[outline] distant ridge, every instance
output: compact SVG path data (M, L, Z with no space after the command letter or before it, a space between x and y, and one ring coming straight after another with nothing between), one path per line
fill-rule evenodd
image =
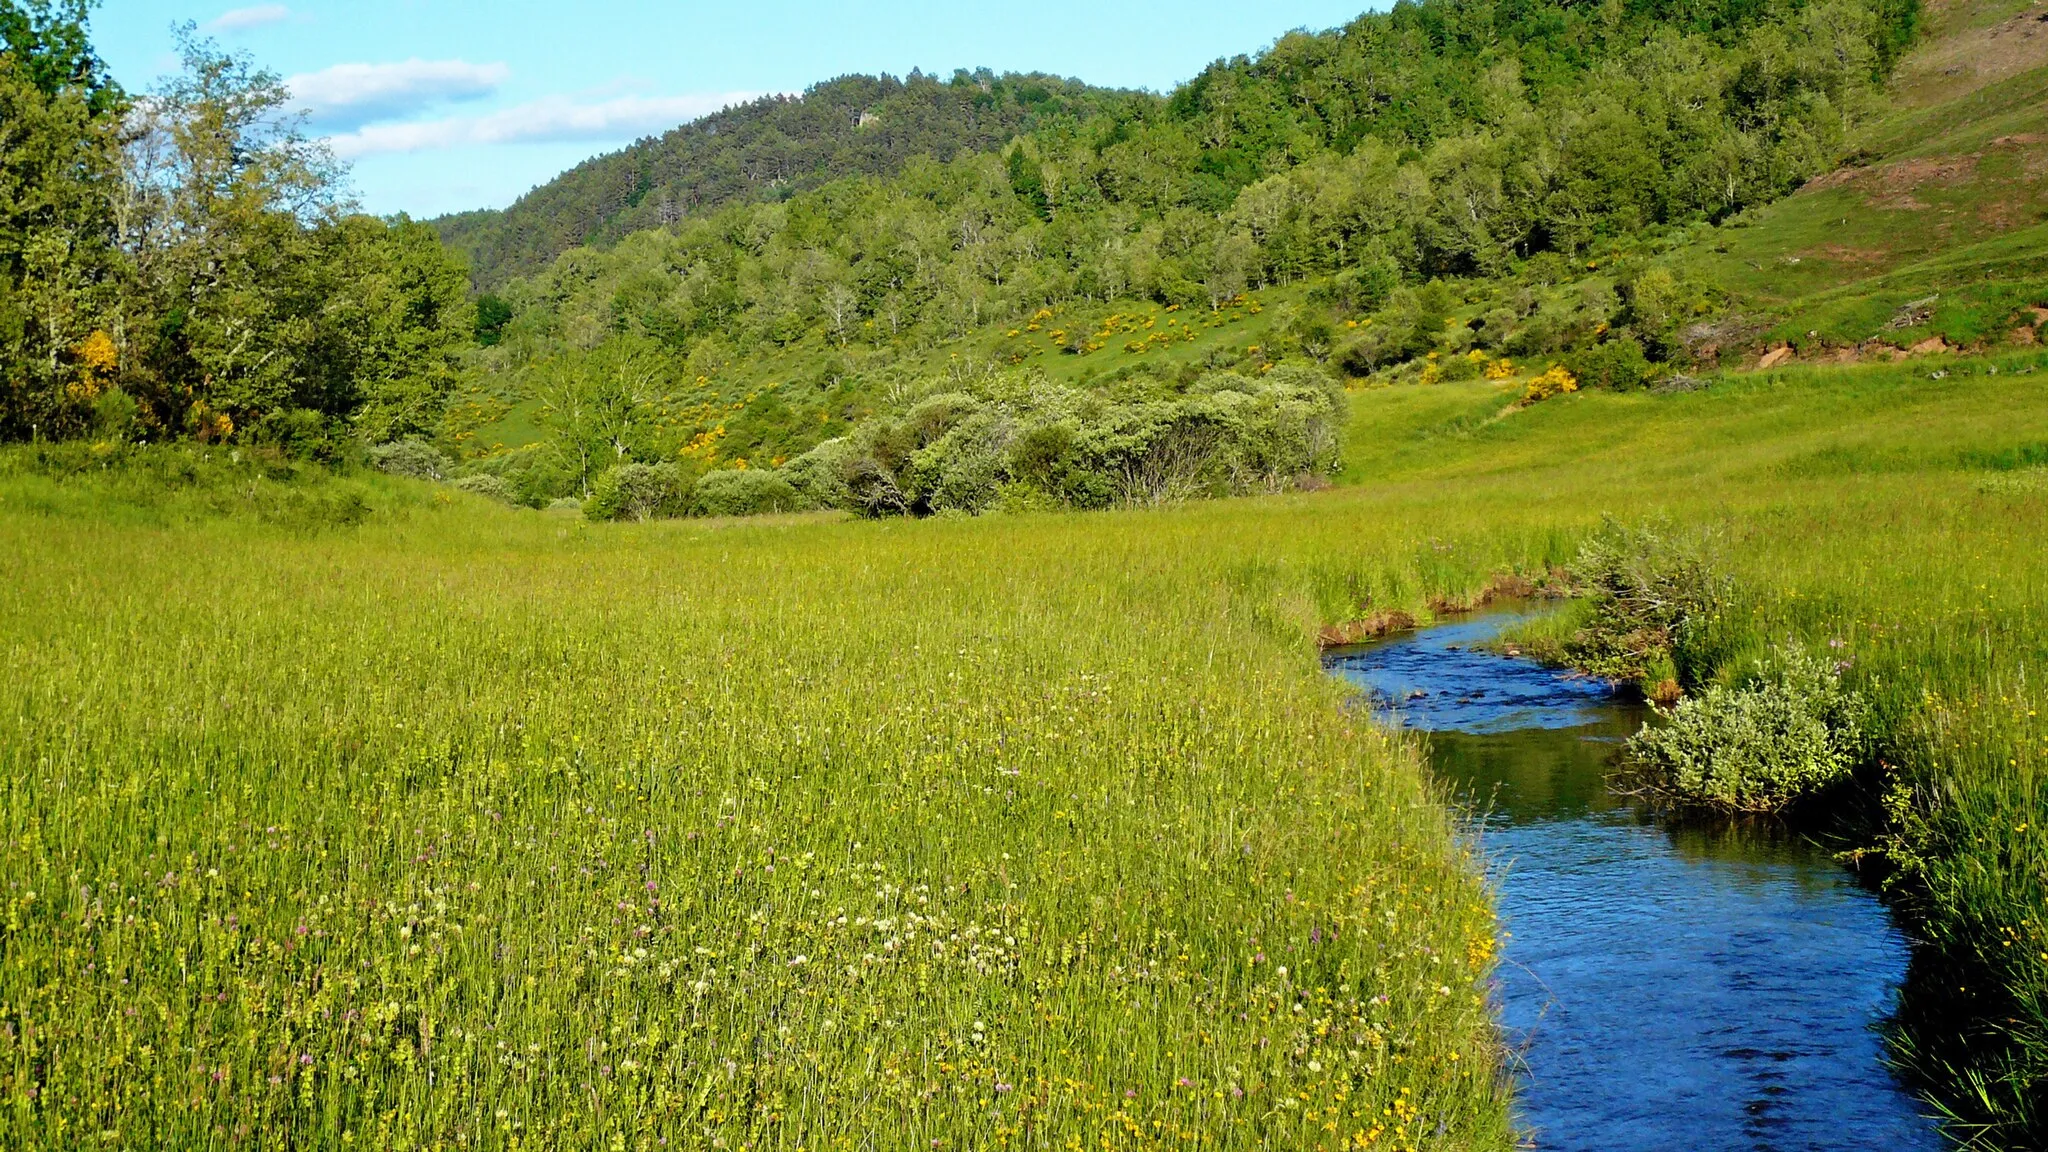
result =
M1083 117L1121 105L1157 103L1151 95L1091 87L1078 81L1037 74L996 74L983 70L940 80L914 71L907 77L852 75L818 84L799 96L770 96L711 115L580 165L527 194L507 209L453 214L431 222L447 243L470 256L474 283L485 289L539 270L571 247L606 244L628 234L739 201L783 198L850 175L894 175L910 158L929 155L943 162L963 152L992 151L1049 118Z

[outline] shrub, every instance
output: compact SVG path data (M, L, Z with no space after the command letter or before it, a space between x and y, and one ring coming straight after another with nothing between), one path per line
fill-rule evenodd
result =
M1015 481L1045 493L1057 494L1066 490L1069 477L1076 464L1077 434L1072 423L1063 421L1038 425L1025 431L1012 442L1009 449L1008 473Z
M1447 382L1457 382L1481 378L1485 365L1483 353L1475 354L1467 352L1443 357L1439 362L1442 379Z
M502 339L504 330L514 317L514 310L510 302L492 293L485 293L476 300L474 332L477 345L484 347L496 346Z
M962 421L980 410L982 405L976 398L962 393L953 392L934 395L918 403L903 416L901 426L907 437L907 447L911 452L924 447L943 437Z
M798 493L788 480L777 472L756 470L715 471L703 477L696 484L693 507L699 514L709 516L743 516L796 510L799 506Z
M842 474L847 490L850 510L869 518L903 514L909 510L909 503L891 472L874 456L857 452L845 459Z
M1003 477L1006 431L1001 422L987 415L969 416L940 439L915 452L907 469L912 502L931 512L951 511L979 513L994 503Z
M1356 315L1368 314L1383 308L1399 284L1399 269L1390 261L1374 259L1357 268L1347 269L1316 284L1307 294L1310 307Z
M1084 427L1080 451L1090 476L1083 478L1083 490L1091 496L1086 506L1117 502L1141 507L1209 495L1222 486L1221 469L1224 432L1217 417L1231 402L1202 397L1183 401L1125 405L1106 410L1100 419Z
M1672 711L1659 710L1666 723L1648 725L1629 741L1630 771L1644 790L1688 803L1740 812L1775 812L1848 778L1863 755L1867 707L1860 695L1842 686L1840 666L1789 645L1760 666L1747 684L1734 688L1715 685L1702 696L1682 701Z
M444 479L451 467L447 457L431 445L415 439L409 439L373 446L366 451L372 467L388 474L424 480L437 481Z
M118 388L113 388L99 394L92 402L94 431L99 436L115 442L123 442L134 439L138 433L142 409L140 403L128 393Z
M1336 470L1344 401L1341 389L1324 372L1276 369L1259 385L1239 378L1243 392L1217 392L1213 419L1221 433L1220 455L1233 491L1276 490L1294 482L1297 478Z
M1505 348L1511 335L1520 323L1521 316L1514 308L1500 307L1487 312L1481 319L1478 336L1481 346L1497 352Z
M1547 371L1529 381L1523 396L1523 404L1532 404L1561 395L1578 391L1579 385L1577 380L1563 365L1552 365Z
M845 440L828 442L785 466L783 474L804 506L841 507L865 516L987 511L993 508L1033 505L1035 496L1079 508L1158 503L1209 495L1287 487L1336 469L1347 395L1341 382L1316 364L1294 360L1252 377L1221 370L1179 379L1153 370L1120 373L1106 386L1067 389L1029 371L979 379L973 393L941 393L921 400L899 418L868 421Z
M785 464L780 471L795 491L802 507L852 509L853 501L846 480L847 466L857 451L851 441L842 437L824 442Z
M1319 396L1327 407L1329 416L1341 425L1348 411L1349 395L1343 383L1321 367L1294 362L1280 364L1262 378L1266 389L1281 389Z
M512 505L519 503L516 493L510 484L502 478L491 474L481 473L461 477L453 482L453 486L462 491Z
M337 465L358 450L358 441L346 424L312 409L294 408L274 411L257 421L247 432L250 442L274 448L290 458ZM437 475L416 477L435 480L447 471L447 461L429 446L412 441L407 443L426 449L439 464Z
M1306 309L1294 304L1282 304L1273 324L1274 339L1319 363L1329 359L1338 345L1338 329L1332 323L1326 310L1312 307Z
M1693 687L1714 664L1714 626L1729 595L1727 578L1709 560L1703 542L1677 540L1648 527L1630 528L1611 521L1584 543L1571 575L1589 601L1586 622L1563 646L1562 654L1569 663L1600 676L1646 684L1672 679Z
M676 517L685 514L690 505L691 487L676 464L626 463L610 469L600 477L582 511L586 518L593 520L645 520Z
M1629 391L1644 387L1652 376L1652 367L1641 344L1631 336L1602 343L1564 357L1564 366L1579 382L1582 387L1619 391Z

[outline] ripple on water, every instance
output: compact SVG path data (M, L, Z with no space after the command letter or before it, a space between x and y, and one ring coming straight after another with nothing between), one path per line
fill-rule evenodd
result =
M1477 649L1516 617L1497 616L1436 628L1330 656L1330 669L1363 689L1386 721L1430 733L1430 759L1439 776L1487 813L1482 836L1499 869L1499 903L1508 940L1495 989L1503 1023L1523 1062L1516 1108L1536 1147L1553 1149L1936 1149L1943 1145L1915 1099L1887 1072L1879 1033L1905 971L1908 947L1879 902L1819 850L1770 830L1658 824L1608 793L1604 777L1618 744L1646 715L1601 683Z

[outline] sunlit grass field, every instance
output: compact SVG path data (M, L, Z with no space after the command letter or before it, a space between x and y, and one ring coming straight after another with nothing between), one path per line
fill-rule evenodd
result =
M1304 643L1313 610L1287 599L1289 559L1201 546L1225 521L1115 518L920 524L681 524L621 532L463 501L309 536L228 521L165 530L14 514L3 527L5 966L0 968L0 1146L741 1147L1300 1147L1329 1144L1500 1146L1507 1130L1483 988L1495 932L1486 894L1412 756L1344 713ZM1374 556L1399 545L1385 534L1350 555Z
M324 482L363 498L368 517L268 514L260 476L205 501L154 495L92 470L57 479L17 458L0 476L0 884L0 1147L1502 1148L1511 1140L1504 1066L1484 997L1496 936L1483 870L1407 746L1365 724L1316 666L1316 626L1471 593L1499 572L1548 573L1607 515L1707 532L1745 594L1733 631L1757 650L1789 634L1836 642L1888 715L1896 855L1926 862L1903 902L1946 959L1920 962L1907 1011L1979 1019L1970 1066L2011 1116L2048 1059L2048 857L2040 838L2048 644L2048 378L2023 357L1942 363L1731 378L1692 395L1574 395L1511 414L1498 384L1357 392L1345 489L1141 512L868 523L816 519L597 525L369 479ZM1919 1044L1923 1070L1960 1056Z

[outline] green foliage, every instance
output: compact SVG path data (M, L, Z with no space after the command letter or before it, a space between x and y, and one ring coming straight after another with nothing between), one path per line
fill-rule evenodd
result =
M545 445L545 464L580 495L588 496L596 479L612 465L652 456L653 422L658 414L653 403L662 385L666 365L641 342L610 341L591 353L572 352L532 365L533 387L541 406L535 417L551 434Z
M366 453L371 466L388 474L429 481L439 481L447 478L452 470L452 464L445 455L432 445L415 439L371 446Z
M1685 699L1628 741L1631 779L1652 794L1683 803L1735 812L1776 813L1846 781L1867 754L1865 700L1841 683L1842 668L1827 658L1789 644L1761 663L1740 686L1711 685L1702 696Z
M697 514L707 516L747 516L796 510L801 504L798 492L788 479L772 471L750 470L722 470L706 474L697 481L690 506Z
M591 520L646 520L678 517L688 511L692 501L692 485L675 464L624 463L607 470L597 481L590 496L581 506L582 515Z
M7 48L0 56L0 437L60 436L85 431L93 424L93 401L114 384L119 354L103 331L97 333L105 351L95 358L82 354L113 308L119 265L113 204L119 180L119 107L117 91L105 87L83 38L81 5L66 5L54 14L46 3L25 7L0 3L0 31Z
M860 451L849 439L841 437L826 441L783 465L779 471L795 492L801 506L808 508L831 508L850 509L855 506L849 483L852 475L851 466Z
M1731 597L1728 577L1710 558L1704 542L1648 526L1633 527L1611 520L1583 542L1570 574L1585 600L1583 625L1563 644L1562 655L1572 665L1610 679L1652 686L1667 678L1693 688L1710 675L1722 653L1716 626Z
M1583 387L1625 392L1642 388L1650 381L1653 370L1641 343L1631 336L1621 336L1563 356L1561 362Z
M1030 371L997 376L966 392L940 393L920 402L898 417L874 419L784 467L807 501L868 516L981 512L1015 501L1086 508L1169 502L1202 496L1279 490L1338 469L1338 440L1344 417L1345 392L1328 374L1312 366L1288 364L1254 380L1229 372L1210 373L1183 387L1163 385L1118 399L1098 390L1066 388Z
M1343 269L1314 287L1308 297L1311 303L1348 315L1359 316L1376 312L1385 306L1400 283L1400 269L1392 260L1380 259L1371 261L1359 267Z
M360 441L349 426L339 419L311 409L286 409L269 413L246 431L245 440L251 444L274 448L290 458L336 466L354 462L362 450ZM114 391L103 397L97 409L105 427L100 435L111 435L115 426L133 431L140 408L122 392Z
M324 373L325 381L316 386L329 411L350 417L369 442L432 432L439 424L459 376L458 357L481 320L473 320L464 270L427 226L401 219L391 224L356 215L319 231L320 251L314 258L333 290L321 315L321 332L302 370Z
M56 96L68 91L84 91L96 114L115 110L124 95L111 80L91 44L87 27L91 0L0 0L0 50L22 67L28 80L45 95Z
M480 347L492 347L499 343L506 327L512 321L514 314L511 304L500 296L490 293L483 293L476 302L475 340Z
M91 433L99 438L120 442L134 440L140 428L141 407L131 396L117 388L105 390L92 401Z
M1651 361L1666 362L1689 355L1682 332L1687 324L1717 311L1720 303L1714 290L1693 280L1683 278L1664 265L1652 265L1618 284L1618 294L1623 307L1619 320L1626 328L1627 336L1639 342Z
M453 480L453 486L462 491L506 504L515 505L521 503L518 494L510 484L500 477L486 473L475 473Z
M303 135L280 78L182 28L183 71L145 100L129 102L103 80L85 38L82 4L0 4L0 135L0 438L91 434L108 422L100 398L119 392L123 436L293 445L331 462L348 456L332 426L350 420L371 443L427 433L439 424L474 324L463 269L426 226L351 215L339 199L339 174L325 148ZM324 426L310 441L296 413L313 413Z
M290 97L279 78L242 57L225 53L187 27L180 33L184 70L136 108L123 127L130 138L128 192L121 241L134 270L124 306L130 314L123 386L144 403L160 435L191 432L217 441L275 409L294 407L334 410L331 374L307 369L317 362L322 313L333 285L314 227L334 220L334 176L325 153L281 115Z

